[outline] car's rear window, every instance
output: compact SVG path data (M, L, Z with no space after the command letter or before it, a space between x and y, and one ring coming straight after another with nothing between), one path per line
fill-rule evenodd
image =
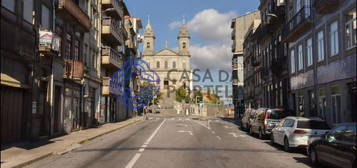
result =
M275 111L271 111L269 114L269 117L267 118L272 119L281 119L286 117L287 115L285 111L279 110L273 110Z
M328 125L325 121L318 121L310 120L308 121L298 121L297 126L297 128L310 129L330 129Z

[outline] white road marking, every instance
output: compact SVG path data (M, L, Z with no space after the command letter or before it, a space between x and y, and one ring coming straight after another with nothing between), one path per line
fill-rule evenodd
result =
M238 135L241 137L247 137L244 135Z
M187 121L191 120L189 119L191 118L186 118Z
M181 126L188 127L188 125L186 124L178 124Z
M196 123L208 129L209 130L210 130L212 129L203 124L197 121L193 121Z
M219 136L215 136L220 140L221 140L221 137Z
M175 118L171 118L170 120L175 120Z
M183 120L181 119L183 118L179 118L179 121Z
M231 134L233 137L237 138L238 137L236 133L232 132L227 134Z
M192 136L193 135L192 131L185 131L181 130L177 132L182 133L188 133Z
M165 122L166 120L165 118L161 123L155 130L151 135L145 142L138 151L140 153L136 153L135 155L129 162L125 167L126 168L132 168L137 161L140 157L142 153L150 142L158 132L159 130Z
M211 131L213 135L214 133L215 135L215 131Z

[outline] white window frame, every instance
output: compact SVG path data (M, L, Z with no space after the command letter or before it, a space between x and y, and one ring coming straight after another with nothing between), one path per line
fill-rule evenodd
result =
M291 73L295 73L296 69L295 64L295 51L293 48L290 52L290 63L291 67L290 65L291 69Z
M304 66L303 51L303 46L301 43L298 47L298 68L299 72L301 70L303 70Z
M307 58L307 66L311 66L313 63L313 53L312 42L312 38L309 38L306 42L306 50L307 54L306 52Z
M318 61L323 61L325 58L325 51L324 36L324 32L323 30L319 32L318 31L317 46L318 50L317 48L318 54L317 52L318 57Z
M353 48L356 47L357 40L356 33L357 26L356 13L353 13L352 18L346 21L345 26L346 45L346 47L347 51L348 50ZM354 8L348 12L357 10L356 9L356 8Z
M334 56L338 54L339 52L339 43L338 26L338 21L334 21L334 22L330 24L330 56Z

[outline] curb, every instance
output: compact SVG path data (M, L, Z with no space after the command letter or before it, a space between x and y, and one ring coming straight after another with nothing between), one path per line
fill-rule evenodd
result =
M143 120L139 118L140 119L135 120L124 125L118 126L118 127L103 133L100 133L100 134L93 137L91 137L73 144L71 145L75 145L77 144L79 145L72 148L69 148L69 150L67 150L60 152L50 152L38 157L33 159L19 164L11 167L15 168L21 168L25 166L29 165L33 163L44 159L52 156L59 155L63 155L70 152L75 149L79 147L80 147L81 144L85 144L85 143L102 136L108 134L112 133L113 132L121 129L128 126L132 125L141 121Z

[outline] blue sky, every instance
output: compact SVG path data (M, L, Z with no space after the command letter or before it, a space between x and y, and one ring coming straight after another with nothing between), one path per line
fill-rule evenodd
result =
M191 67L201 70L200 76L203 78L207 68L211 72L213 81L203 81L195 82L194 85L220 85L224 87L228 85L231 91L231 83L227 82L219 82L219 70L223 70L231 74L231 57L232 59L231 46L232 42L230 38L231 34L230 24L232 19L238 16L257 9L260 0L125 0L127 6L132 16L141 18L144 28L146 27L148 15L150 15L150 20L156 35L156 43L155 49L157 51L164 47L167 39L170 48L177 49L177 37L180 25L185 18L191 34L191 45L190 49L191 55Z
M153 25L156 35L156 49L164 48L165 41L168 40L169 42L169 46L173 48L176 47L177 43L176 38L178 31L177 29L172 30L167 26L171 23L175 21L182 21L184 16L187 22L192 19L196 14L206 9L215 9L221 13L233 12L237 15L241 15L253 10L257 9L260 0L125 0L126 3L131 15L142 18L144 26L147 24L147 16L150 15L152 25ZM207 43L203 40L198 38L192 32L192 42L197 44L202 44Z

